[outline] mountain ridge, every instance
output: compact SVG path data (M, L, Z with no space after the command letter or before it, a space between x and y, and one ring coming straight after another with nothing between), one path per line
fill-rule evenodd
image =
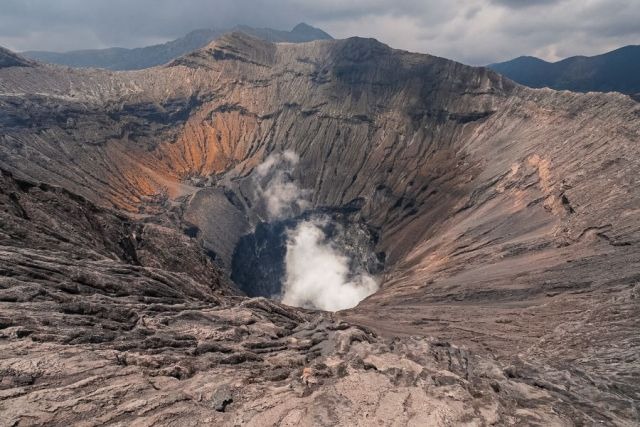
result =
M319 39L332 39L330 35L319 29L301 22L290 31L278 30L267 28L255 28L244 25L239 25L229 29L203 29L191 31L183 37L161 44L136 48L124 48L88 49L65 52L29 51L22 52L23 56L39 61L82 68L103 68L113 70L137 70L165 64L185 54L203 47L212 41L226 33L236 31L243 32L268 41L277 42L304 42Z
M616 91L631 95L640 93L640 45L628 45L606 53L590 57L584 56L576 56L553 62L548 62L541 59L529 56L522 56L506 62L490 64L489 67L519 83L535 88L548 87L558 90L569 90L582 92L595 91L601 92Z

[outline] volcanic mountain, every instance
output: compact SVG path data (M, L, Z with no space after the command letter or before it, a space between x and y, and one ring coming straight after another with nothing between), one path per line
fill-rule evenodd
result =
M298 44L269 42L234 32L164 66L137 71L84 70L34 63L6 51L0 52L0 199L0 337L0 419L8 425L45 424L128 424L369 425L379 422L406 425L498 424L565 425L634 425L639 419L640 340L640 193L636 177L640 162L640 106L623 94L573 93L523 87L486 68L475 68L437 57L395 50L372 39L321 40ZM248 297L261 282L242 288L231 280L238 257L249 256L244 268L282 259L252 258L251 248L261 230L275 233L279 229L253 197L256 172L276 153L298 159L286 177L310 195L303 212L289 220L322 213L361 233L383 267L376 273L381 288L352 309L334 313L291 307L264 297Z

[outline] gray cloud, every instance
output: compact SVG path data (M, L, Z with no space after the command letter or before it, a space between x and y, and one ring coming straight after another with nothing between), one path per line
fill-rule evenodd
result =
M551 60L577 54L593 55L624 45L640 43L640 2L636 0L355 0L338 0L113 0L3 0L0 18L0 44L14 50L64 50L113 46L135 47L161 42L179 37L196 28L228 28L238 24L286 29L302 21L315 25L340 38L357 35L376 38L396 48L435 54L472 64L484 64L523 55L535 55Z
M529 8L543 5L547 5L560 2L564 0L492 0L492 3L502 5L507 7L520 9L521 8Z

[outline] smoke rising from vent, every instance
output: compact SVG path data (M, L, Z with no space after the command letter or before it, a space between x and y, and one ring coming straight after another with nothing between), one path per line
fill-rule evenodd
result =
M374 293L378 287L376 281L366 273L352 274L349 267L350 263L348 258L337 248L333 242L328 241L322 227L322 220L308 220L299 224L288 233L286 261L286 275L282 302L288 305L334 311L351 308L357 305L361 300Z
M310 218L303 219L287 230L286 241L285 272L282 281L281 299L283 303L294 306L332 311L336 311L354 307L363 299L372 294L379 288L375 279L364 271L355 271L352 261L338 243L328 238L324 230L331 220L327 215L317 215ZM299 157L292 151L272 154L255 169L253 176L258 200L271 221L291 219L301 215L311 207L309 200L311 190L300 189L293 179L293 173L299 161Z
M293 179L292 174L299 161L298 155L292 151L287 150L282 153L274 153L267 157L264 162L257 166L254 172L254 177L257 199L262 202L270 220L289 218L302 212L310 207L308 199L312 191L300 189Z

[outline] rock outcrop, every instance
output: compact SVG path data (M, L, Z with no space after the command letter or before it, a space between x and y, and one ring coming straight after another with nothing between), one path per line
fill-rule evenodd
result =
M394 50L371 38L278 45L235 32L165 66L142 71L115 73L40 65L0 68L0 166L3 170L2 285L2 393L0 412L9 424L86 422L187 424L210 423L270 425L327 424L369 425L381 421L403 424L577 424L632 425L638 421L640 294L640 194L635 173L640 166L640 105L621 94L581 94L524 88L487 69L469 67L440 58ZM250 191L251 172L271 151L294 150L301 158L294 179L311 192L314 209L349 208L378 235L375 251L386 255L381 289L352 310L331 314L292 309L269 300L241 297L225 277L236 242L250 230L255 218Z

